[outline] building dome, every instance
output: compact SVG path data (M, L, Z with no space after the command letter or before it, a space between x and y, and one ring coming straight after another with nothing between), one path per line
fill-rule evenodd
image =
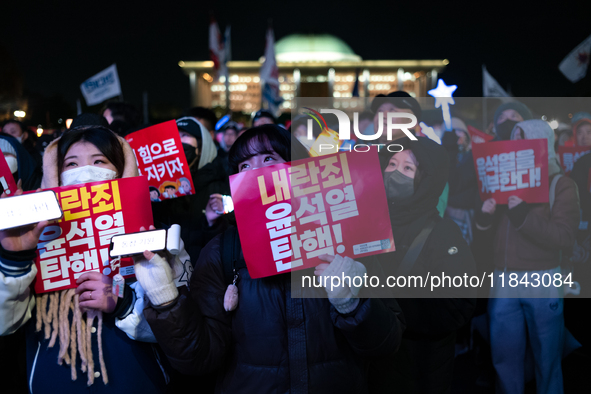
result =
M326 34L316 35L312 34L308 35L302 34L293 34L283 38L276 42L275 47L276 61L289 63L294 62L341 62L345 61L358 62L362 60L360 56L356 55L348 45L340 39L334 36Z

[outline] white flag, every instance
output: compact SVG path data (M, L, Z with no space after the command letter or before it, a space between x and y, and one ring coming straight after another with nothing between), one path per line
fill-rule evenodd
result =
M573 83L574 83L585 77L589 63L591 48L591 36L589 36L563 59L559 65L559 69L564 75L568 79Z
M88 79L80 85L81 90L88 106L96 105L110 98L121 95L121 88L116 66L115 64L111 65L111 66Z
M231 27L232 26L228 25L225 30L224 39L224 45L225 61L231 61L231 37L230 39L231 31Z
M486 68L483 64L482 69L483 91L483 97L511 97L511 95L505 91L497 81L491 75L486 69Z
M266 104L269 111L276 115L279 111L279 106L283 101L279 93L278 67L276 61L274 46L274 33L272 28L268 28L266 36L266 43L264 56L265 60L260 70L260 78L262 86L262 101Z
M228 80L229 76L229 72L227 62L231 60L231 41L230 37L231 31L231 27L228 25L225 30L224 37L221 54L220 63L220 69L218 75L223 76Z

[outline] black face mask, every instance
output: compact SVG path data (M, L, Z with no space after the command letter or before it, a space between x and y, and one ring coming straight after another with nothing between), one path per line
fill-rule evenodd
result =
M190 166L197 157L196 150L194 146L184 143L181 145L183 146L183 150L185 154L188 163Z
M500 140L510 140L511 138L511 133L514 127L518 122L510 120L507 120L502 123L496 126L496 131L497 135Z
M396 170L392 172L385 173L384 180L387 198L391 202L398 203L402 203L410 199L414 193L414 179L402 174L400 171Z

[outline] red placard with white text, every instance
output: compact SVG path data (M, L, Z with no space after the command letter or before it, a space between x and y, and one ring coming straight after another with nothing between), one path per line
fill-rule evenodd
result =
M495 138L493 137L495 136L487 134L472 126L468 125L467 127L470 135L471 141L473 144L477 144L484 143L491 141Z
M476 171L479 179L479 190L482 201L491 198L495 198L497 204L507 204L508 198L514 195L529 203L544 203L549 201L548 170L548 143L546 139L536 139L532 140L520 140L489 142L484 144L475 144L472 149Z
M322 262L317 257L324 254L349 256L354 259L361 257L395 250L386 195L377 151L368 152L348 152L316 157L239 173L230 177L230 183L242 248L249 273L252 278L264 277L316 266Z
M8 196L12 195L16 192L17 188L12 174L4 157L4 155L0 154L0 194L5 192Z
M151 206L147 191L148 184L144 176L100 182L95 182L72 186L52 188L56 193L64 214L63 218L48 225L41 236L37 249L35 289L37 294L78 287L75 280L84 272L95 271L111 276L118 272L112 271L108 255L110 240L113 235L136 232L143 226L147 228L153 224ZM117 271L126 278L134 275L133 261L129 258L121 259L121 266Z
M570 174L573 168L575 162L581 157L591 152L591 147L587 146L576 146L572 147L560 146L558 148L558 154L560 163L566 175Z
M178 129L175 121L171 120L131 133L125 137L134 151L140 175L146 175L149 185L151 201L161 201L195 193L195 191L186 157L184 153Z

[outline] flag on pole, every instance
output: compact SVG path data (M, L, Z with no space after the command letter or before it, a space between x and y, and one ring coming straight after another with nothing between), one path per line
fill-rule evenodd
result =
M483 91L483 97L511 97L511 95L505 91L492 75L488 72L485 66L483 64L482 69Z
M580 80L586 76L588 65L589 65L591 49L591 35L580 44L565 57L559 65L559 69L567 79L574 83Z
M230 37L231 29L230 25L227 25L225 31L224 35L223 50L222 52L223 56L222 63L220 68L219 77L224 76L224 80L226 95L225 104L228 111L230 110L230 77L227 62L231 60L231 41Z
M215 18L211 17L210 21L209 32L209 49L210 57L214 64L214 69L216 74L216 78L219 78L222 70L222 66L224 54L224 46L222 40L221 34L217 23Z
M283 101L279 93L278 67L276 61L274 46L275 45L273 28L269 27L266 34L266 42L264 58L264 62L260 70L260 79L262 86L262 104L271 112L275 115L277 115L279 111L279 106Z
M88 106L99 104L107 99L121 95L121 88L116 66L116 63L107 68L83 82L80 86L83 95Z
M229 77L229 71L227 66L227 62L231 60L231 48L230 33L231 29L229 25L228 25L225 30L223 42L221 44L220 55L219 60L220 64L219 65L218 78L224 75L227 85Z
M224 56L224 63L226 63L231 60L231 41L230 37L231 33L231 27L232 26L228 25L225 30L224 39L224 47L223 45L224 51L223 50Z

